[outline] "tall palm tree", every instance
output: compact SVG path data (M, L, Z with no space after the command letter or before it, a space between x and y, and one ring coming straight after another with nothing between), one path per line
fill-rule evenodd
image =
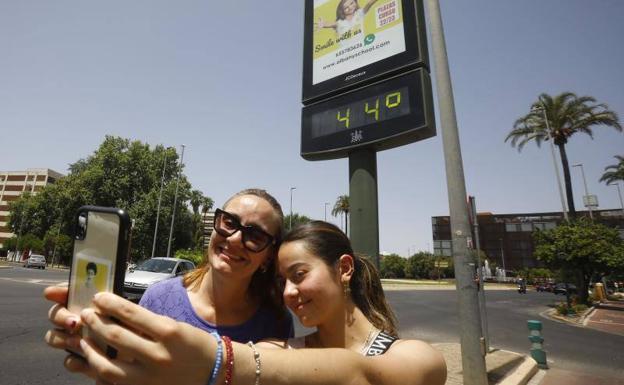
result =
M622 128L615 112L609 110L606 104L596 104L596 100L589 96L579 96L569 91L553 97L545 93L539 95L538 100L532 104L530 113L516 120L513 128L507 136L505 142L511 139L511 145L520 151L528 142L533 141L540 147L542 142L552 138L559 151L564 175L566 194L570 215L574 219L576 214L573 197L569 165L565 146L571 136L577 133L584 133L593 138L592 127L600 125L610 126L621 132ZM547 119L544 119L544 110Z
M197 190L192 190L190 194L190 202L194 214L197 215L199 214L199 208L202 204L203 195L201 191Z
M607 184L613 183L619 181L624 181L624 156L615 155L615 157L619 163L605 167L605 172L600 179L601 182L605 182Z
M337 199L331 212L332 216L336 216L342 213L344 220L345 226L344 230L348 235L348 214L350 210L349 199L349 195L340 195Z

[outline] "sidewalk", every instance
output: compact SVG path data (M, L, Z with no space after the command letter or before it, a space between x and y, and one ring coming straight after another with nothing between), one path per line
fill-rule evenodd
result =
M596 306L593 312L584 320L583 325L593 329L624 336L624 302L620 301L607 301Z
M494 350L486 355L486 368L488 376L488 381L490 385L525 385L538 370L537 365L533 359L525 355L503 350ZM461 350L459 343L435 343L431 345L441 352L445 359L447 366L447 378L446 385L463 385Z
M545 375L539 385L558 385L562 384L569 385L624 385L624 379L612 378L603 377L599 375L575 372L563 370L555 368L552 368L545 371Z

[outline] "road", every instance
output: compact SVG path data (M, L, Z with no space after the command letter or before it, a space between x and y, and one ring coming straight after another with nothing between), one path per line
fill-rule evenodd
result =
M43 335L49 326L46 316L49 305L42 297L42 290L47 285L66 281L69 272L64 271L24 269L20 267L0 268L0 360L0 376L2 385L25 384L91 384L92 382L66 372L61 364L65 353L48 348L43 341ZM530 292L526 295L520 295L513 291L500 291L492 290L486 292L488 316L492 347L527 353L530 348L526 323L527 319L540 319L544 325L545 346L551 366L579 372L600 373L606 376L619 377L623 376L624 360L623 349L624 337L589 329L576 327L542 318L539 313L546 311L555 298L553 294ZM459 342L458 323L455 312L456 306L456 296L453 290L403 290L387 292L389 302L397 312L402 337L417 338L430 342ZM297 326L298 331L304 330Z

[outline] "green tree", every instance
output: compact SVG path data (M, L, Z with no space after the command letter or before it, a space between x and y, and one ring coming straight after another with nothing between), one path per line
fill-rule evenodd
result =
M600 181L607 184L614 183L618 181L624 181L624 156L615 155L615 157L619 163L605 167L605 173L601 176Z
M435 258L433 254L426 252L421 251L411 256L406 260L404 272L406 278L411 278L415 279L422 278L430 278L435 268L434 266Z
M589 281L594 276L606 276L613 272L621 270L624 265L624 246L617 230L582 218L578 220L562 224L553 229L541 231L537 230L533 235L536 243L535 256L540 260L544 261L547 266L554 269L560 269L574 274L579 292L579 298L582 303L587 303Z
M302 214L294 213L292 215L292 228L294 228L300 225L311 222L313 220L312 219ZM289 214L284 217L283 224L284 229L288 229L290 223L291 215Z
M592 127L602 125L612 127L621 132L622 128L616 113L609 110L607 104L596 104L594 97L584 96L580 97L569 91L553 97L545 93L540 94L537 101L532 104L530 113L516 120L513 128L507 136L505 142L511 139L511 146L517 146L519 152L528 142L534 141L540 147L541 143L552 138L559 151L564 175L566 194L570 214L573 219L576 215L574 204L569 164L565 146L572 136L577 133L584 133L593 138Z
M380 265L380 272L382 278L405 278L405 266L406 260L398 255L396 254L391 254L382 257Z
M134 222L132 233L132 260L143 259L150 256L151 252L162 172L162 161L166 159L163 190L156 247L158 255L163 255L166 251L171 220L178 168L178 156L175 149L158 146L152 149L148 144L117 137L107 136L101 145L88 157L77 161L69 167L70 173L53 185L47 186L36 195L24 194L11 205L10 225L15 233L30 233L42 239L53 226L60 226L61 234L72 237L74 216L78 208L84 204L121 208L127 211ZM191 195L191 186L182 174L180 181L178 196L178 207L175 218L172 249L193 247L193 226L191 213L186 207Z
M348 215L350 210L349 197L348 195L342 195L337 198L335 203L331 212L332 216L336 217L338 215L342 215L344 219L344 230L347 235L348 233Z

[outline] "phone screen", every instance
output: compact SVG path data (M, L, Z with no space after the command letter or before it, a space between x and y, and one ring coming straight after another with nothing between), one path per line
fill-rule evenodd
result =
M80 211L77 220L77 226L73 257L70 276L68 308L71 312L78 313L85 307L90 307L93 296L98 292L113 292L114 286L118 247L118 242L120 234L120 218L116 214L93 211Z

